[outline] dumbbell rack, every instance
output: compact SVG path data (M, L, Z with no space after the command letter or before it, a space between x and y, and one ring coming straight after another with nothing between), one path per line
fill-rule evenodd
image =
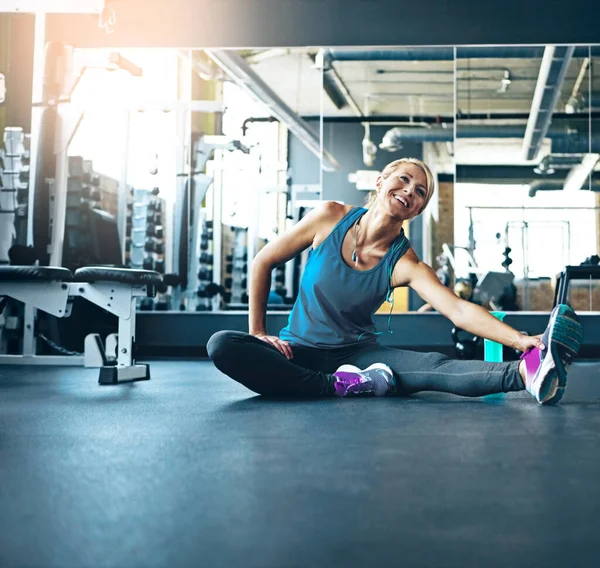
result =
M219 287L213 282L214 274L214 246L213 221L201 217L198 221L200 223L199 246L199 251L196 252L198 256L197 273L197 294L196 311L211 311L214 309L213 300L220 291Z
M225 255L223 287L224 287L224 301L231 305L248 303L248 285L247 281L248 267L248 256L247 243L248 233L247 229L238 227L230 227L228 238L224 240L223 246Z
M100 208L102 197L100 187L100 177L94 173L92 160L84 160L82 156L68 156L68 171L66 203L64 241L63 246L63 265L72 270L94 263L91 256L92 242L92 236L90 230L90 213L92 209Z
M127 204L126 236L125 257L127 267L136 269L153 270L162 274L165 274L165 249L163 219L165 207L164 200L158 197L159 188L148 189L132 188ZM154 302L153 298L141 298L140 303L140 310L154 310Z
M14 127L6 127L3 134L3 148L0 148L0 159L2 163L0 170L0 262L8 262L8 251L13 244L27 245L27 218L29 167L29 145L30 139L29 135L25 135L22 128Z

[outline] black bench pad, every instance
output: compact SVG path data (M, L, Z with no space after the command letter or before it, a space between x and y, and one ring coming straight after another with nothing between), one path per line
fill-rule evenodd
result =
M0 282L4 282L9 281L13 282L17 281L21 282L34 281L61 281L68 282L72 280L73 276L70 270L62 267L30 266L6 265L0 265Z
M160 273L154 271L118 268L102 267L96 267L92 266L81 268L75 271L73 280L77 282L96 282L100 281L109 282L115 282L129 284L155 285L160 284L162 278Z

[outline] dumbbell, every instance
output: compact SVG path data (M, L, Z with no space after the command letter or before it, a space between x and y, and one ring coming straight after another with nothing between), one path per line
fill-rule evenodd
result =
M154 237L159 239L163 239L164 237L164 231L162 226L158 226L150 225L147 230L147 235L150 237Z
M471 359L475 356L480 338L465 331L459 328L453 327L451 331L452 339L454 343L456 355L460 359Z
M149 210L147 212L146 218L146 222L150 224L157 225L162 225L162 213Z
M202 285L198 288L197 295L200 298L211 298L219 294L224 294L224 290L222 286L220 286L213 282L206 285Z
M163 209L163 203L161 200L157 199L153 199L149 201L147 206L150 211L153 211L157 213L162 213Z
M200 280L211 281L213 278L213 273L212 269L200 269L198 273L198 277Z
M214 259L213 255L208 253L202 252L199 257L199 259L200 263L207 264L213 264L214 260Z
M164 243L151 237L146 239L145 244L145 250L148 252L154 252L160 254L164 254Z
M168 311L170 308L170 298L166 297L168 298L164 298L156 299L155 304L155 310L158 311Z
M152 311L154 308L154 299L152 298L145 297L141 299L140 304L140 310L143 311Z

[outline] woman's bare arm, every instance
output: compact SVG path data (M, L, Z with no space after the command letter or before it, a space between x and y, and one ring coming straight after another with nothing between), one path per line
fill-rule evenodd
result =
M266 245L252 260L250 276L249 305L249 332L254 335L267 335L266 320L266 306L271 283L271 273L275 267L286 262L313 244L317 236L322 235L325 231L330 232L333 227L346 212L347 208L339 203L327 201L310 211L307 215L284 234Z
M420 260L414 251L410 249L405 256L399 260L394 271L394 276L412 288L424 300L440 313L449 319L457 327L474 334L522 351L541 345L539 337L532 337L524 335L510 326L500 321L479 305L461 299L440 282L432 268Z

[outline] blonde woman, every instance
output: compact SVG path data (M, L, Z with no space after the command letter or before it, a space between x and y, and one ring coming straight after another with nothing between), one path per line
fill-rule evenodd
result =
M380 176L365 208L326 202L313 210L288 232L263 248L252 261L249 304L249 333L222 330L210 338L207 348L209 356L221 371L257 393L269 396L290 396L407 395L422 391L440 391L470 397L527 389L541 405L560 401L566 386L566 366L579 349L582 331L577 316L567 305L556 306L544 335L534 337L525 335L498 320L481 307L461 299L441 284L432 268L420 260L404 234L403 224L423 212L434 193L434 179L428 166L417 159L405 158L388 164ZM409 286L426 302L461 329L524 352L521 361L502 363L456 360L438 353L423 353L380 346L372 316L385 299L392 299L392 290L400 286ZM277 335L269 335L266 325L266 305L273 269L310 247L310 253L301 282L301 287L285 328ZM413 333L409 328L395 333Z

